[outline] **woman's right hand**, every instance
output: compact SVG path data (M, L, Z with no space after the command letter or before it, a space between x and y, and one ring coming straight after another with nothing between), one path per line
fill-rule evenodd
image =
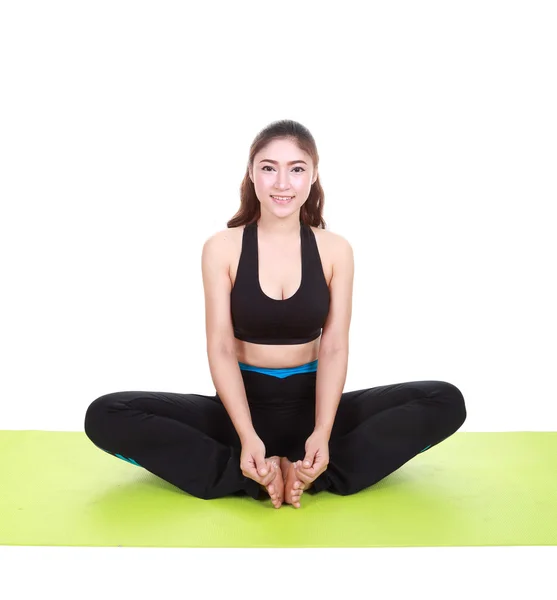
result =
M240 466L243 475L266 487L272 482L278 472L278 468L273 468L273 462L265 459L266 448L262 440L256 434L242 441L242 448L240 460Z

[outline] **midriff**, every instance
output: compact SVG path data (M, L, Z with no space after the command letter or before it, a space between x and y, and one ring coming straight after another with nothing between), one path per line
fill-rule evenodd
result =
M237 360L249 365L266 368L289 368L299 366L313 361L317 359L320 345L320 337L315 340L304 344L290 345L275 345L257 344L250 342L246 342L235 338L235 344Z
M279 300L293 296L300 286L301 272L300 237L291 244L282 243L274 245L259 239L259 281L262 291L270 297ZM247 342L235 338L235 350L238 361L250 365L265 368L291 368L311 362L318 358L321 337L307 343L292 345L272 345ZM332 259L330 251L330 232L316 227L310 227L314 233L326 280L329 286L332 276ZM230 255L229 273L232 287L234 286L242 247L243 226L228 229L232 249Z

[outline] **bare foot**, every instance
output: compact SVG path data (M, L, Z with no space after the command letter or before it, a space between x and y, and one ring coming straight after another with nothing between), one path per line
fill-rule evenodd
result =
M291 463L286 457L280 458L280 465L284 481L284 494L285 502L296 508L300 508L300 499L304 489L310 489L311 485L306 486L302 481L298 479L296 470L294 467L294 463ZM302 461L297 461L296 465L301 466Z
M270 483L267 487L260 484L261 489L267 492L271 498L273 505L278 509L282 504L284 493L284 482L280 467L280 457L274 456L266 459L270 464L274 463L276 466L275 470L276 474L275 478Z

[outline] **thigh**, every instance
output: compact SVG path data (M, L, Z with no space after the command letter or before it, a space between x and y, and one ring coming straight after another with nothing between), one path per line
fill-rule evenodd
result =
M438 381L416 381L412 382L405 382L346 392L342 394L330 438L341 436L352 430L365 420L386 410L406 404L413 401L436 395L442 387L447 386L453 388L452 384Z
M204 433L210 437L224 444L240 447L239 437L225 408L214 396L190 393L155 392L149 391L124 391L105 395L95 400L89 410L95 412L95 402L105 417L109 413L125 411L127 416L142 419L147 419L152 415L168 418L188 425Z

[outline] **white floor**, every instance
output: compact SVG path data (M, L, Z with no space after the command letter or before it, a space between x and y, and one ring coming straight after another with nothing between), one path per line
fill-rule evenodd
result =
M557 598L557 585L554 570L557 563L557 547L486 547L350 549L181 549L33 547L1 546L0 551L0 597L14 600L31 598L41 593L41 597L95 599L160 598L176 594L181 598L192 598L192 592L205 598L256 597L263 600L298 598L307 594L338 598L455 600L473 597L479 600L528 597L538 600Z

